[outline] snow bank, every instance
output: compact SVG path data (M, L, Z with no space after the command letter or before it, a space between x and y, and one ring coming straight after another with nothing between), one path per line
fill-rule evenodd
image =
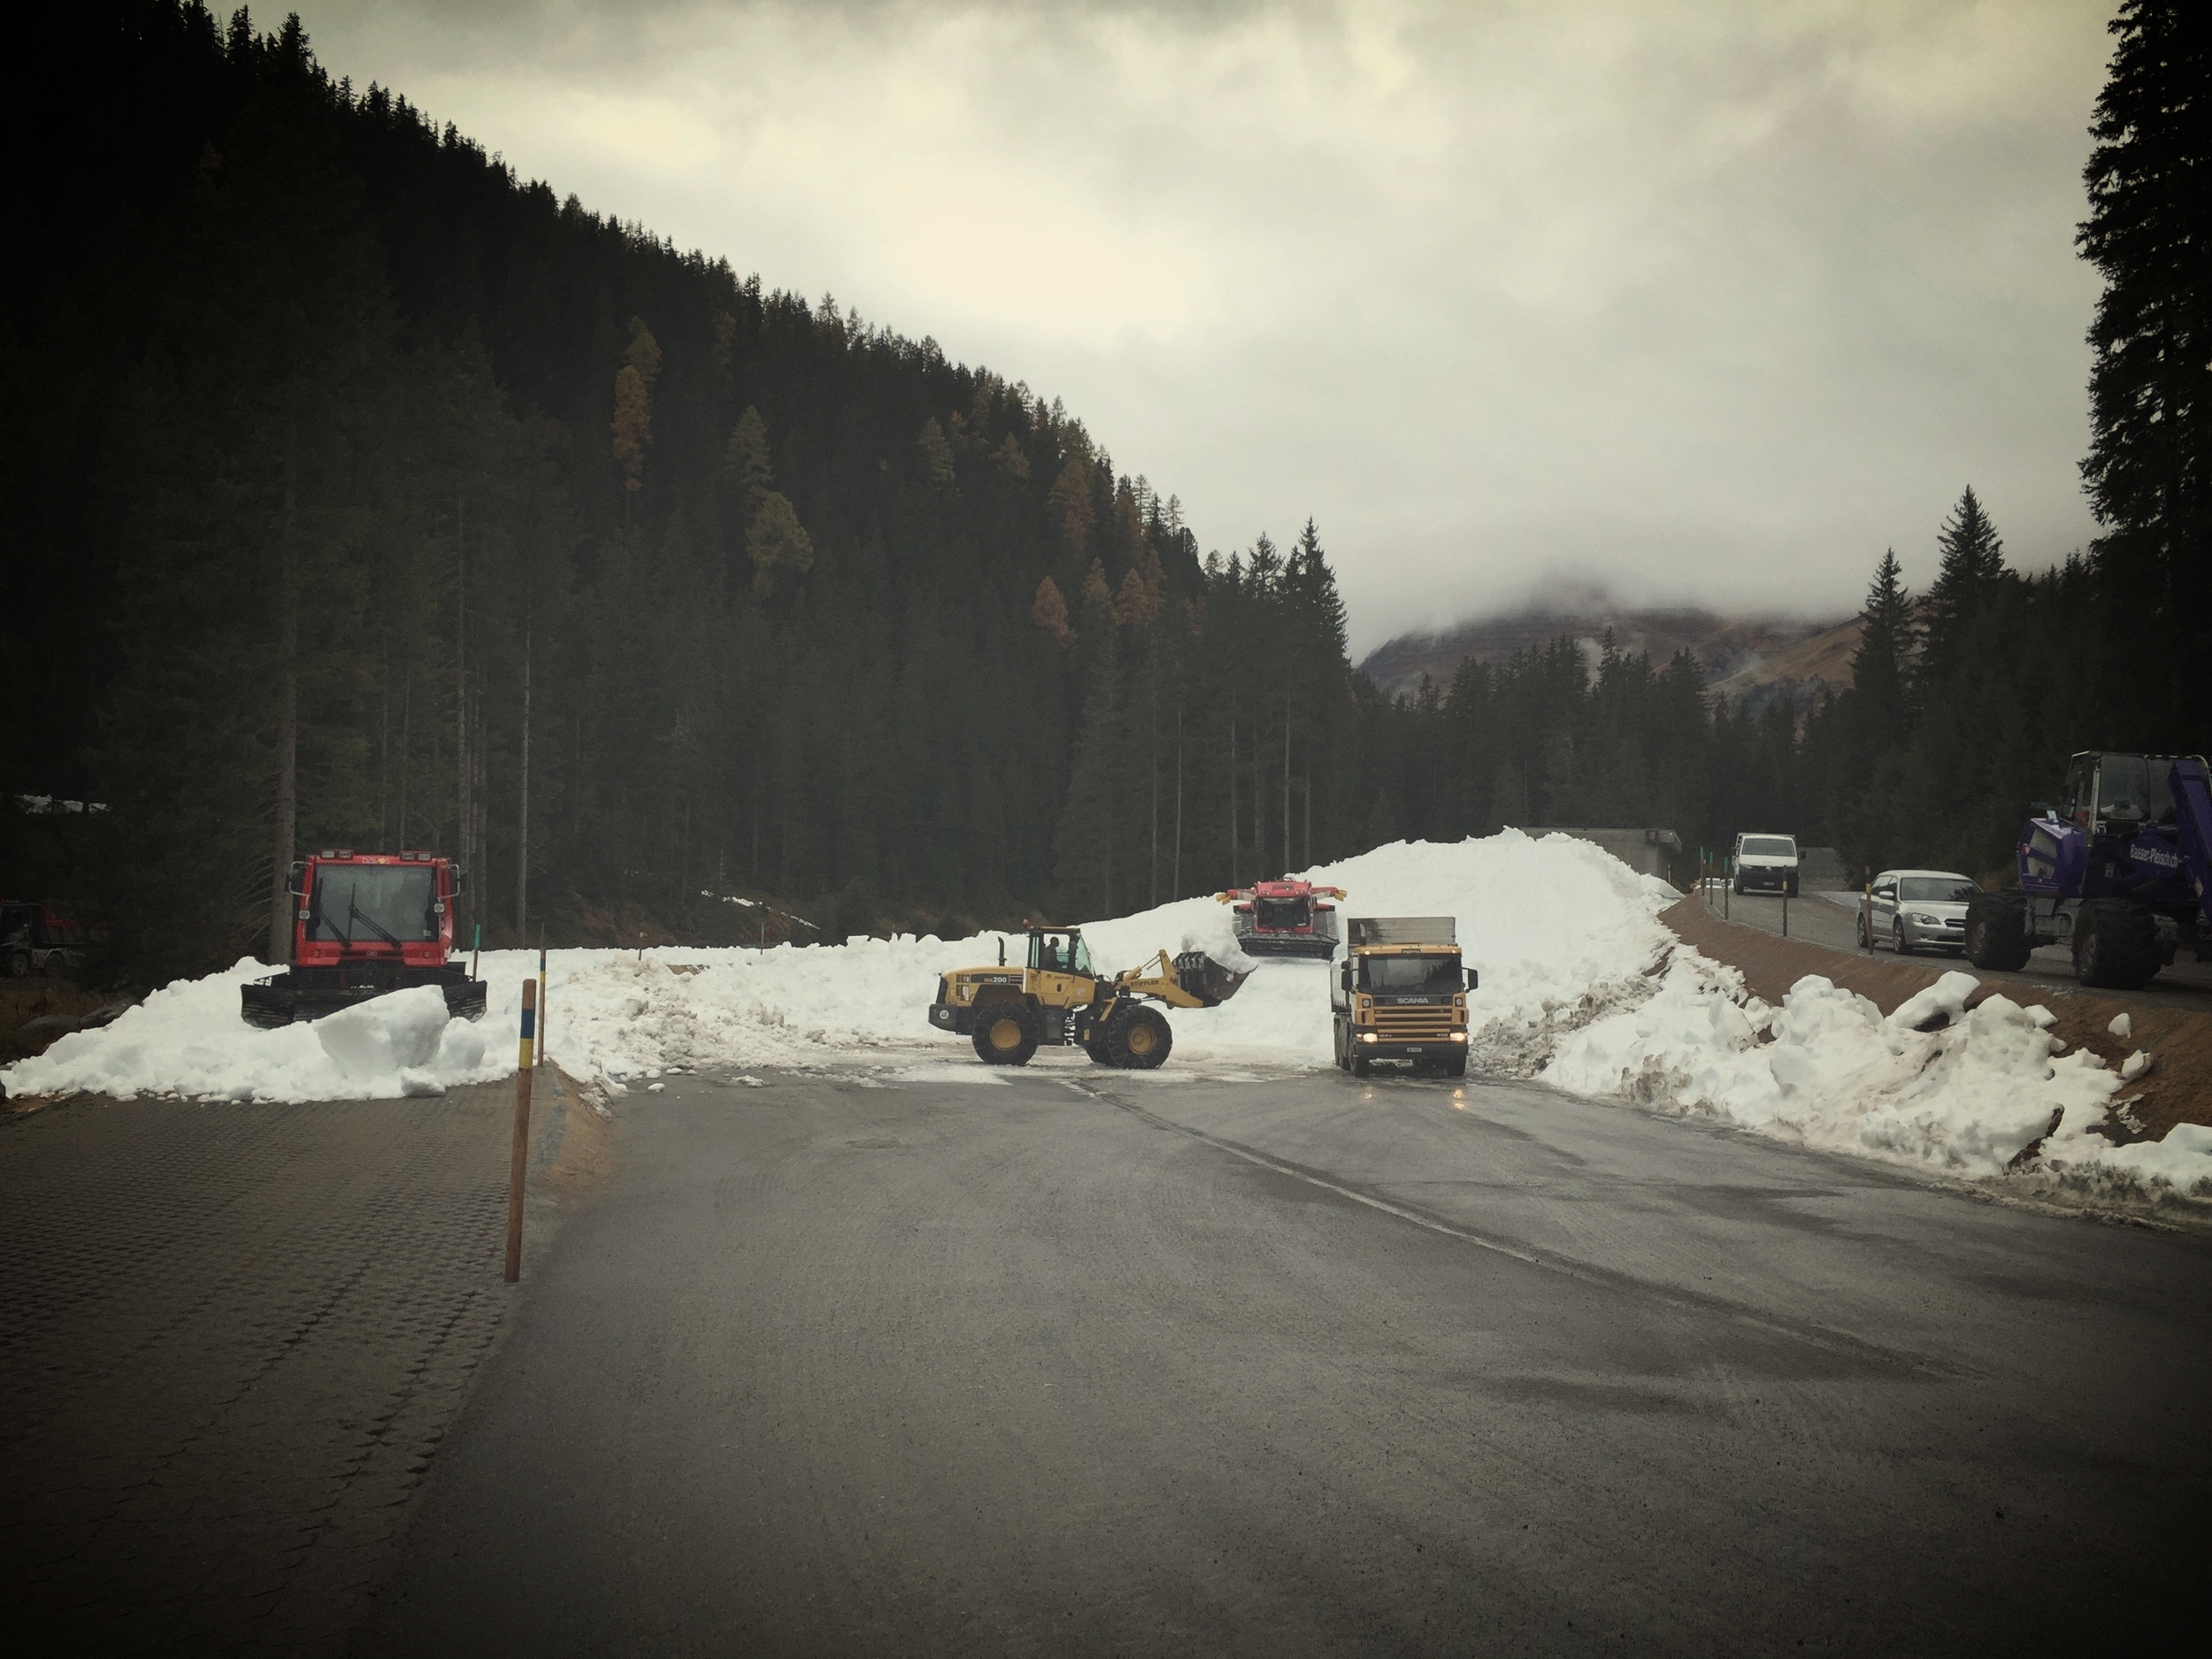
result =
M1970 974L1952 972L1884 1018L1871 1002L1814 974L1799 979L1777 1009L1745 995L1740 974L1686 951L1674 957L1656 994L1633 1010L1599 1019L1564 1039L1543 1076L1562 1088L1720 1118L1761 1133L1974 1179L2003 1176L2034 1155L2030 1179L2060 1187L2212 1200L2212 1131L2182 1125L2160 1142L2117 1147L2099 1132L2123 1079L2085 1049L2064 1055L2049 1011L1993 995L1968 1012L1963 1003L1979 987Z

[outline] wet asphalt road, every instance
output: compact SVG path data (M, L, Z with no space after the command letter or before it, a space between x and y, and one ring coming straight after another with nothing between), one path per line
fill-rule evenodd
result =
M1955 952L1926 950L1901 959L1937 968L1955 967L1973 974L1976 978L2025 990L2007 992L2017 1001L2030 1002L2082 991L2074 975L2070 953L2058 947L2045 947L2032 953L2028 966L2018 972L1978 969ZM2177 962L2165 966L2147 987L2131 991L2097 990L2090 994L2135 1007L2164 1006L2178 1010L2212 1012L2212 963L2193 962L2185 953ZM1791 938L1857 953L1860 911L1839 904L1828 896L1809 894L1788 902L1788 928ZM1779 934L1783 924L1781 898L1764 895L1730 895L1726 903L1730 919ZM1898 961L1887 942L1878 942L1877 959ZM1723 912L1722 895L1716 887L1710 901L1714 915Z
M689 1077L626 1103L617 1166L543 1259L423 1494L401 1563L353 1651L764 1655L1993 1652L2085 1635L2106 1650L2196 1593L2212 1455L2202 1405L2212 1351L2212 1243L1976 1202L1878 1169L1518 1085L1283 1077L1122 1076L1052 1052L1005 1084L953 1069L887 1087L817 1075L744 1088Z

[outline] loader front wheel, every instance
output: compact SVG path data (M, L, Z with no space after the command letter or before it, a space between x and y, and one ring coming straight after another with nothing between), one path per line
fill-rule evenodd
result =
M2078 981L2085 987L2136 989L2147 984L2160 970L2162 955L2152 912L2126 900L2093 899L2081 903L2073 928L2074 956Z
M1970 900L1965 920L1965 955L1977 968L2016 972L2027 964L2032 949L2027 939L2024 902L2016 895L1981 894Z
M1110 1064L1125 1069L1156 1069L1165 1061L1172 1048L1172 1030L1164 1017L1149 1006L1133 1004L1117 1011L1108 1024L1105 1045Z
M990 1064L1022 1065L1027 1064L1036 1051L1037 1039L1034 1025L1025 1006L1010 1001L990 1005L977 1013L972 1041L979 1058Z

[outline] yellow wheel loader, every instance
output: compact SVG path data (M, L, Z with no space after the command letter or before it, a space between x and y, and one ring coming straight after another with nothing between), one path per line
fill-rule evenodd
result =
M1025 966L1008 964L1002 940L999 964L945 972L927 1016L937 1029L971 1037L977 1054L986 1064L1025 1065L1042 1044L1075 1043L1096 1064L1131 1069L1154 1069L1166 1060L1172 1046L1171 1029L1152 1002L1179 1008L1213 1008L1234 995L1248 975L1228 969L1201 950L1171 956L1164 949L1137 966L1109 978L1096 972L1079 929L1030 928Z

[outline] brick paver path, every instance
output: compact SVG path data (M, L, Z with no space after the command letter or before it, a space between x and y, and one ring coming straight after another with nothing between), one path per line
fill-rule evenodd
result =
M289 1105L82 1100L0 1123L0 1625L62 1651L334 1651L391 1551L408 1502L501 1324L511 1295L501 1277L510 1087L495 1085L434 1100Z

